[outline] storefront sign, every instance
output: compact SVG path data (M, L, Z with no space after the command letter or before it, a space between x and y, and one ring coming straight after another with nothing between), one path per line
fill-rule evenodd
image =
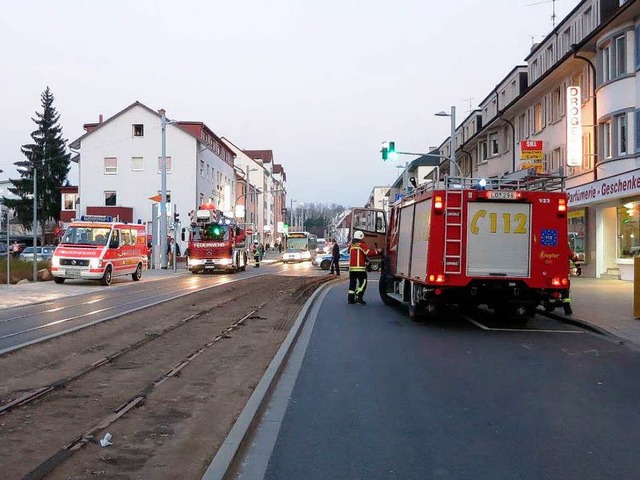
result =
M567 189L569 207L585 204L601 202L623 197L640 194L640 169L638 169L605 179L579 186Z
M542 174L543 172L543 164L541 163L529 163L521 162L521 169L528 169L535 168L537 174Z
M543 141L539 140L525 140L521 142L521 149L520 160L543 160L544 156L543 151Z
M582 165L583 152L582 151L582 134L581 111L581 92L579 86L569 86L566 93L567 105L567 166L574 167Z

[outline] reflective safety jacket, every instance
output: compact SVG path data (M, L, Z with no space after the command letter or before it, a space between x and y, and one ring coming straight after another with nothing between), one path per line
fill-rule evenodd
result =
M349 251L350 255L350 260L349 271L366 271L366 257L374 255L377 253L375 249L371 249L367 247L365 243L361 241L352 244Z

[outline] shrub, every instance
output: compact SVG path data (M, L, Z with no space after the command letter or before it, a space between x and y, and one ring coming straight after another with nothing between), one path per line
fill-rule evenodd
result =
M14 284L21 280L25 279L32 280L33 274L33 261L23 261L16 258L10 258L10 267L11 283ZM0 260L0 284L7 284L7 259L4 255ZM50 269L50 261L40 261L37 266L37 270L46 269Z

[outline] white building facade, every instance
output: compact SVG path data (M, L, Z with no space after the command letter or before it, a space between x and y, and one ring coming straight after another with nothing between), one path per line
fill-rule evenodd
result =
M70 144L71 148L79 151L79 214L113 214L123 220L148 224L152 221L152 206L155 201L150 199L161 192L161 115L138 101L106 120L85 126L87 133ZM182 226L189 224L189 213L204 202L214 202L218 210L229 212L233 210L233 193L235 189L235 177L233 165L233 152L201 122L170 122L166 127L166 169L167 213L172 224L174 211L178 213Z

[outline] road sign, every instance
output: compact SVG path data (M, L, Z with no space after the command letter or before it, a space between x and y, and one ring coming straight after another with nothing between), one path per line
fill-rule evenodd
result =
M162 196L161 194L157 194L157 195L150 197L148 197L148 199L153 201L157 203L161 202L162 198Z

